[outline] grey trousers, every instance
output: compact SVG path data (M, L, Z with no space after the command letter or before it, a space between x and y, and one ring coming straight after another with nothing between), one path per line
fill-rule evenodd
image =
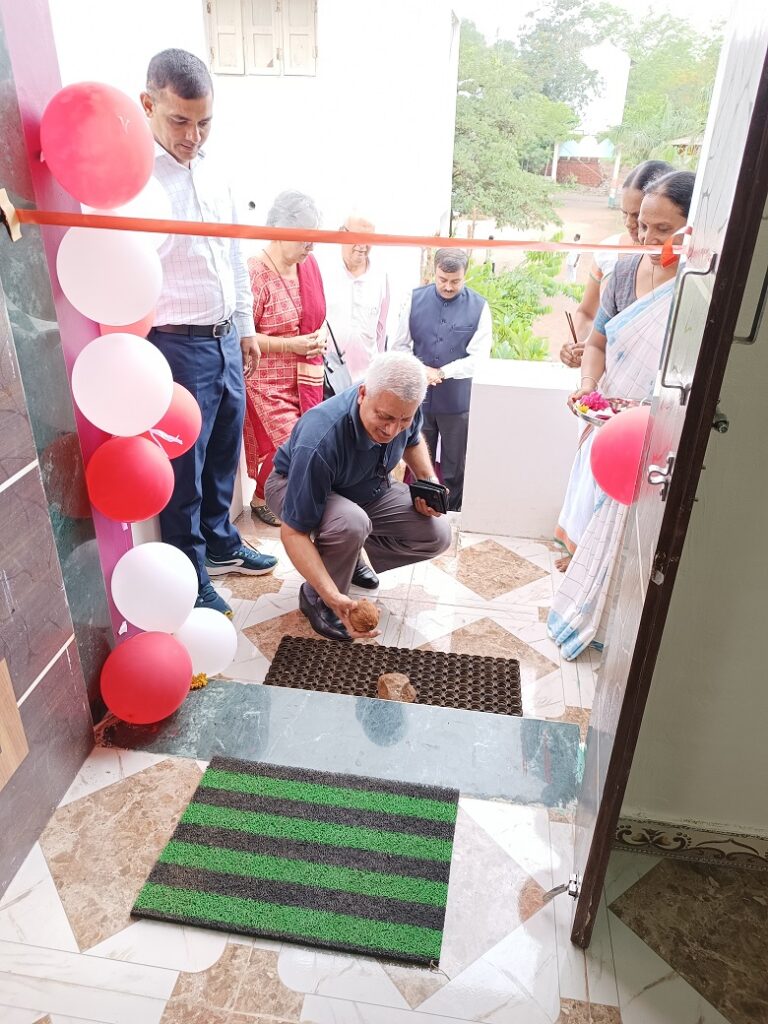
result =
M424 517L413 508L409 488L402 483L394 482L371 503L361 506L334 492L329 496L323 517L312 537L327 571L342 594L347 594L360 553L364 547L373 568L377 573L436 557L449 548L451 541L451 527L447 517ZM288 480L273 471L267 480L265 491L267 505L276 516L281 516Z
M451 511L460 511L462 506L466 455L468 438L469 412L457 414L441 414L425 413L422 431L434 462L436 456L438 435L440 439L440 469L444 483L450 489L448 506Z

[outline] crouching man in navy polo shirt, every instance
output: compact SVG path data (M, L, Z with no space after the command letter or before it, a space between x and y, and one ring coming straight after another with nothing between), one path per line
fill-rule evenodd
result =
M357 633L348 618L357 603L347 595L351 584L375 590L379 579L360 557L363 547L376 573L438 556L449 547L452 532L448 521L419 498L414 507L408 486L390 479L390 472L402 459L416 478L438 482L423 434L421 406L428 386L423 364L410 353L393 352L380 355L370 363L364 382L309 410L297 423L288 441L278 449L265 491L268 506L282 522L281 537L289 558L306 581L300 589L299 607L317 633L329 639L344 640L377 635Z

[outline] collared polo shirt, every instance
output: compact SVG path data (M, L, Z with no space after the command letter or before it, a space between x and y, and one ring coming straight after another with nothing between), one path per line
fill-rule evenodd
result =
M410 427L396 435L388 444L379 444L369 437L360 419L358 401L358 387L355 386L307 411L297 422L289 439L277 450L274 460L274 470L289 480L280 519L290 527L302 533L309 533L318 528L329 496L333 491L363 507L376 499L390 485L389 473L400 461L406 448L417 445L421 439L422 413L418 410Z

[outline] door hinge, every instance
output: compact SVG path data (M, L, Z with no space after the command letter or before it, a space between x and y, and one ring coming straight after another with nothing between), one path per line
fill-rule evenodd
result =
M577 872L570 875L567 883L563 883L557 886L545 893L543 898L546 903L561 894L566 893L575 899L580 895L581 887L581 877Z

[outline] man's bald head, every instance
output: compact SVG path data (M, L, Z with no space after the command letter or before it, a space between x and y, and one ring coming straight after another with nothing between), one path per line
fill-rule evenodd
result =
M359 276L367 270L369 260L370 244L357 242L349 245L342 245L342 258L347 269L352 275ZM341 230L358 233L370 233L375 231L374 223L358 215L351 215L346 218Z

